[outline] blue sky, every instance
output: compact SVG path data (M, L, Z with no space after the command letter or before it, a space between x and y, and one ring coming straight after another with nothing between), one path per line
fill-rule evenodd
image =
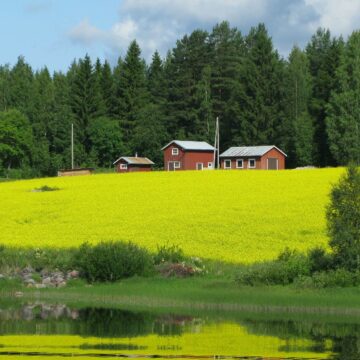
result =
M318 27L330 28L333 34L347 36L360 25L360 0L283 0L1 0L0 27L0 64L8 63L13 65L19 55L23 55L30 64L36 69L46 65L52 70L66 70L73 59L81 57L87 52L93 58L109 59L113 64L119 55L123 56L130 41L136 37L142 48L144 59L149 60L154 50L158 49L163 55L174 46L177 39L197 28L210 30L218 21L229 20L232 25L237 27L246 34L250 27L260 22L265 22L276 47L282 55L286 56L294 44L304 46Z

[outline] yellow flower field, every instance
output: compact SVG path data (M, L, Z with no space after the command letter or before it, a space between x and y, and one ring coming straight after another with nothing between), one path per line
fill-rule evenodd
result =
M235 262L249 262L273 258L287 246L302 250L327 242L324 214L331 185L337 181L344 169L320 169L314 170L259 171L165 172L95 175L84 177L51 178L12 182L0 184L0 243L11 246L58 247L76 246L86 241L94 243L103 240L115 240L132 241L153 251L160 244L178 244L189 255ZM33 189L44 186L59 187L59 191L34 193Z

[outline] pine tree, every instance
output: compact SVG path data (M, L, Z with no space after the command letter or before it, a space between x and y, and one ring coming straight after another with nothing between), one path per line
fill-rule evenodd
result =
M117 90L118 99L119 103L117 116L120 118L122 131L125 143L130 144L132 140L133 132L136 125L137 117L139 113L146 105L149 99L146 81L146 68L144 60L141 57L141 53L140 48L134 40L129 47L125 58L123 64L120 64L119 70Z
M286 99L285 104L285 120L283 129L284 133L284 149L288 155L287 165L291 167L309 165L313 163L312 159L313 153L313 124L312 119L309 113L309 105L311 93L311 77L307 57L305 53L295 46L290 53L286 70L285 83L285 95Z
M240 70L240 82L241 86L238 90L237 95L237 102L240 106L238 117L241 121L238 134L234 138L238 143L255 145L268 144L274 144L281 147L283 143L284 109L283 110L284 94L284 86L283 82L284 74L284 64L280 59L278 54L273 48L272 40L269 36L265 27L263 24L259 24L256 28L252 28L246 38L246 47Z
M7 65L3 66L0 66L0 111L5 111L9 108L10 100L10 67Z
M240 32L235 28L231 28L228 22L222 22L214 27L209 37L211 66L212 73L211 76L211 86L212 120L214 121L217 116L220 120L221 146L223 150L232 145L234 145L234 141L239 141L243 144L244 140L240 141L240 127L241 120L239 112L239 103L238 98L241 84L239 79L241 59L244 57L244 41Z
M102 99L104 106L104 112L106 116L111 118L115 117L116 109L116 105L115 88L113 75L112 70L109 63L105 61L102 67L101 72L101 78L100 82Z
M90 152L90 142L88 137L87 130L90 120L101 115L101 99L99 91L98 84L92 63L89 56L87 54L84 59L79 60L78 65L74 65L74 71L71 75L70 80L71 90L70 95L70 101L74 115L76 120L74 125L75 131L75 137L78 148L79 155L78 158L79 164L86 162L87 159L86 154ZM83 151L79 150L81 145L83 146Z
M341 55L339 68L336 73L337 86L333 90L327 109L326 125L330 149L333 156L336 160L338 164L345 165L351 162L355 162L360 165L360 60L360 31L355 31L349 38Z
M341 39L331 39L330 30L318 29L316 33L312 38L306 49L307 56L309 60L310 72L312 76L312 93L310 105L310 113L314 120L314 137L315 149L314 158L316 165L323 166L335 165L334 160L330 153L329 144L325 121L326 113L326 108L329 101L331 92L335 85L335 76L338 65L343 44Z

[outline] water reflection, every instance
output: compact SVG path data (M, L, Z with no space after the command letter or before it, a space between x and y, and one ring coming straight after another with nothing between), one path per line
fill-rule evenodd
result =
M134 312L116 309L96 308L75 309L62 305L52 305L35 303L12 308L0 308L0 359L5 356L11 358L22 355L37 355L41 360L50 356L80 356L84 358L123 356L160 357L212 357L216 356L270 358L307 358L360 359L360 324L345 324L321 321L267 320L241 316L232 319L222 320L213 316L195 316L167 314L157 314L149 312Z

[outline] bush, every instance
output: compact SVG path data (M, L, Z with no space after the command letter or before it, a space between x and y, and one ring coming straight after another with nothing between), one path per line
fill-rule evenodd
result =
M75 266L80 272L80 276L84 278L89 282L102 281L108 281L113 282L118 280L136 275L145 275L153 270L153 263L151 255L147 250L143 249L132 243L114 242L102 242L93 246L86 243L81 245L75 256Z
M278 259L273 261L253 264L247 267L243 268L241 272L237 274L236 281L240 284L253 286L262 284L267 285L286 285L292 283L298 276L306 276L310 274L309 262L306 256L298 252L285 249L285 251L279 255Z
M331 254L327 253L324 248L320 247L316 247L316 248L310 250L308 254L309 261L310 267L310 272L312 273L330 270L334 265L334 262Z
M154 256L154 262L156 265L167 262L168 263L179 263L185 260L185 258L183 250L177 245L163 245L161 246L157 246L157 252Z
M324 288L347 287L356 286L360 284L360 273L356 271L356 273L348 271L344 269L338 269L332 270L319 272L315 273L311 276L301 276L294 282L297 287L306 288Z

